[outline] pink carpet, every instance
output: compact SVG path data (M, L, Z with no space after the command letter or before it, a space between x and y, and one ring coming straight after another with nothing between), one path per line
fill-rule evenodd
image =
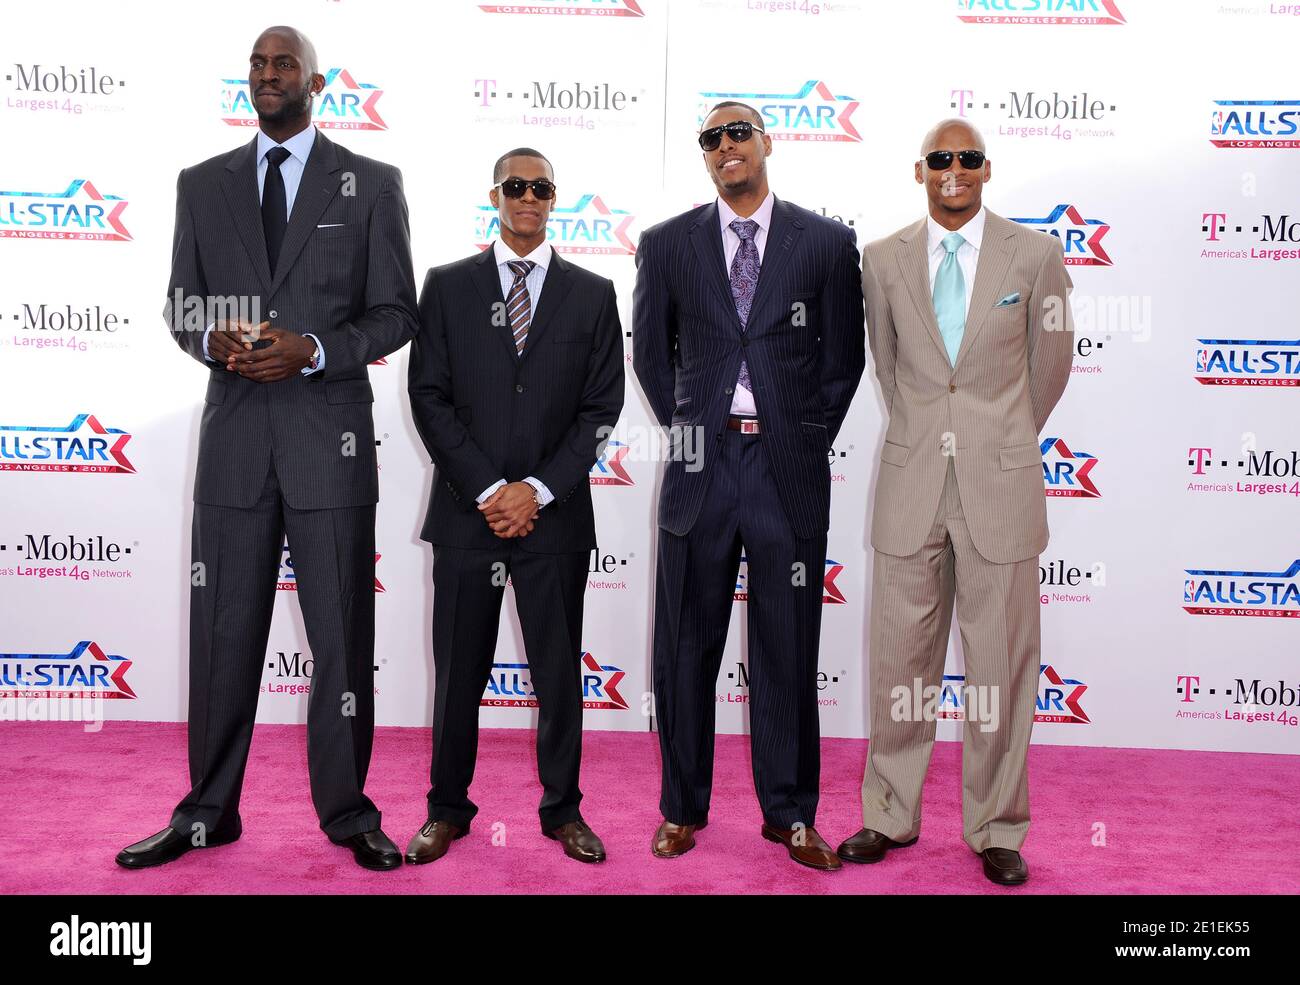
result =
M648 849L657 818L658 751L652 734L587 732L584 741L584 815L605 841L610 861L595 867L573 862L539 832L535 808L539 795L530 730L484 730L473 796L481 808L470 834L437 863L385 873L367 873L320 833L308 796L304 728L296 726L258 726L243 795L244 838L231 845L193 853L167 866L133 873L113 864L116 850L161 828L186 787L184 724L108 723L99 734L86 734L78 723L3 723L0 817L0 891L7 893L728 893L1295 893L1300 890L1300 813L1295 808L1300 759L1290 756L1034 746L1029 760L1034 819L1024 851L1032 878L1021 890L998 889L982 879L979 861L960 840L960 745L938 743L925 792L925 820L919 843L877 864L821 874L790 862L781 847L761 840L746 738L719 736L712 822L690 854L675 860L656 860ZM402 848L424 819L429 743L428 729L379 728L367 791L384 812L384 829ZM817 829L834 845L860 825L858 791L867 744L862 740L823 741L822 792ZM1093 845L1096 823L1105 824L1105 847ZM493 845L494 824L505 844Z

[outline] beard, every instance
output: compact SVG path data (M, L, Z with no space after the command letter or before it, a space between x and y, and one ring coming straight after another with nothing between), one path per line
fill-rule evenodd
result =
M254 106L260 122L274 126L283 124L310 115L311 87L310 80L297 91L285 90L283 98L276 109L269 111L262 111L254 96Z

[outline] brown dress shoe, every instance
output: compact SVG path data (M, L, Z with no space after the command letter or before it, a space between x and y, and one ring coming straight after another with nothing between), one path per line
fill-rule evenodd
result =
M1028 868L1018 851L1000 848L990 848L981 853L984 874L991 881L1000 885L1021 885L1028 879Z
M422 864L435 861L446 854L452 841L460 838L468 833L468 828L461 829L446 821L435 821L431 820L426 822L410 842L404 860L410 864Z
M583 863L597 863L605 861L606 857L604 846L600 839L583 820L567 823L551 831L543 832L546 837L560 842L567 856Z
M676 858L695 847L694 832L707 827L707 821L692 825L680 825L664 820L658 828L652 841L652 853L658 858Z
M803 865L825 871L838 870L843 864L830 847L812 827L807 827L792 829L777 829L764 822L761 830L762 836L767 840L784 844L787 848L791 859Z
M882 860L890 849L912 846L918 841L917 836L905 842L897 842L872 829L864 828L844 841L837 850L837 854L842 860L859 863L874 863Z

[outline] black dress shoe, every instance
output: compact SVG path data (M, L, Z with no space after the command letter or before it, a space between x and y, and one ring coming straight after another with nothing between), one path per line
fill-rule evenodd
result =
M604 846L600 839L583 820L572 821L550 831L543 832L546 837L561 842L565 853L569 857L581 862L590 863L604 862L606 858Z
M133 869L150 867L165 864L181 857L191 850L228 844L238 839L242 833L241 826L225 831L217 831L207 836L204 843L195 844L192 836L186 836L170 826L148 838L128 846L118 853L115 860L121 866Z
M385 871L398 868L402 863L402 857L396 845L378 828L341 839L330 838L336 844L351 848L356 863L370 870Z
M897 842L872 829L863 828L840 845L836 853L843 860L858 863L874 863L882 860L890 849L908 847L918 842L916 837L904 842Z
M981 853L984 874L990 881L1000 885L1021 885L1028 879L1028 867L1018 851L1000 848L990 848Z

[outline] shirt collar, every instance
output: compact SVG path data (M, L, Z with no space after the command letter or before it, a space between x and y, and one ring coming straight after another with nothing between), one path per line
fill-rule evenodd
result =
M283 146L300 164L305 165L315 142L316 131L314 126L310 125L299 133L278 144L259 128L257 135L257 160L260 167L268 150L277 146Z
M980 248L985 224L986 210L982 205L980 209L965 225L956 230L977 253ZM950 232L937 223L932 216L927 215L928 245L928 252L933 253L942 248L942 240Z
M774 195L770 190L761 205L748 219L756 222L761 230L766 233L770 230L774 201ZM717 201L720 222L722 231L726 232L731 222L740 217L720 196Z
M545 271L547 268L552 255L552 248L549 242L545 241L524 257L520 257L508 246L501 239L497 239L494 244L494 259L497 266L503 266L509 261L522 259L531 261Z

